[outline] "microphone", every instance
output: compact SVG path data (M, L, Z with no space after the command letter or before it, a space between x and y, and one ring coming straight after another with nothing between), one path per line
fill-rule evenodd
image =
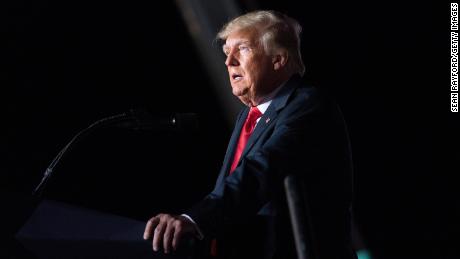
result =
M198 122L197 115L193 113L180 113L158 114L154 115L142 109L132 109L128 112L111 116L98 120L76 134L60 151L54 158L46 170L40 182L33 191L33 196L40 196L55 167L67 151L76 143L93 131L98 128L114 126L139 130L154 130L163 131L172 130L176 131L197 130L198 128Z
M128 114L126 120L121 121L117 123L117 126L126 128L130 128L138 130L156 130L163 131L167 130L180 131L195 131L199 129L198 116L194 113L163 113L153 114L145 110L141 109L131 109Z

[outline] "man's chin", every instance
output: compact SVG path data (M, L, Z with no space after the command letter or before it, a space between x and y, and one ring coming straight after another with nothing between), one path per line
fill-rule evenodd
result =
M245 95L245 92L247 91L243 91L245 90L237 87L233 87L232 85L232 92L234 96L239 97Z
M242 102L246 105L248 105L249 102L250 104L250 99L248 95L249 89L245 88L241 89L242 88L233 87L232 90L233 95L237 97Z

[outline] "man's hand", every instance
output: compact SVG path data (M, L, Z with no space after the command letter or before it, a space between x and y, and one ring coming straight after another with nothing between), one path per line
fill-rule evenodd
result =
M181 239L190 234L192 235L196 235L196 229L194 223L190 221L190 220L183 216L166 214L158 214L157 216L153 217L147 222L146 227L144 233L144 239L146 240L152 237L153 232L153 250L158 252L160 245L162 245L165 253L169 253L172 247L175 251L178 246Z

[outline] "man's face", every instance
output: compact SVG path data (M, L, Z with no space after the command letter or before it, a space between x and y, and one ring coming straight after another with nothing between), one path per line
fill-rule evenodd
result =
M233 94L239 98L243 103L249 106L255 106L260 104L261 98L269 93L273 90L273 83L274 71L271 57L265 53L263 46L259 40L260 36L256 29L245 29L243 30L237 30L229 34L223 47L223 51L227 57L225 63L227 67L230 79Z

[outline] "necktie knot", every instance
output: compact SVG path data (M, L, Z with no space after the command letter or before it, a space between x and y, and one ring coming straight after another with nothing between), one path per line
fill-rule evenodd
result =
M253 129L256 123L257 119L261 117L262 115L261 111L255 106L253 107L251 107L245 125L247 127L246 130L247 132L251 132Z

